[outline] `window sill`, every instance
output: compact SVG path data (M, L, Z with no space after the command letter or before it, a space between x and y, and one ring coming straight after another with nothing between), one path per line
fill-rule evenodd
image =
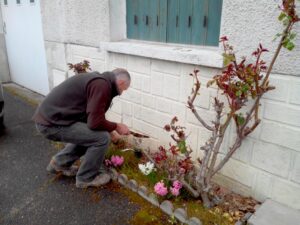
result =
M111 42L100 42L100 51L105 51L133 55L151 58L172 61L189 64L198 65L216 68L223 68L223 60L222 56L217 47L205 47L193 46L159 43L147 42L132 40L123 40L125 41Z

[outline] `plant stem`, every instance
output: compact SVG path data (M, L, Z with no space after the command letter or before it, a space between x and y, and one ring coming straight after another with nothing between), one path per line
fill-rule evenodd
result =
M283 33L283 34L277 48L271 62L269 66L265 77L263 81L262 86L263 88L266 84L266 82L267 82L271 72L273 68L273 66L278 56L283 45L283 42L284 40L287 36L292 25L292 21L289 21L289 22Z

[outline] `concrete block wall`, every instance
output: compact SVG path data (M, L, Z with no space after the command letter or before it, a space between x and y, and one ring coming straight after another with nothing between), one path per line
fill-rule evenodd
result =
M52 55L47 57L51 64L53 87L74 74L63 64L69 62L76 63L85 59L90 60L92 69L101 72L119 67L128 69L132 77L132 86L123 95L114 99L112 107L107 116L110 120L127 124L132 129L150 135L151 139L144 142L143 146L156 150L160 144L167 146L171 140L168 133L163 130L164 125L168 123L175 115L179 118L180 124L185 126L189 135L188 143L194 151L193 155L194 159L201 156L200 146L207 140L210 134L205 128L201 126L186 106L186 101L194 81L189 75L195 68L200 69L202 88L200 95L195 103L200 114L208 121L214 119L214 113L212 105L212 99L218 92L213 88L206 88L206 82L217 73L218 69L171 62L122 54L101 52L96 48L70 44L47 43L46 47ZM255 132L250 135L217 177L216 181L243 194L252 196L261 201L271 198L300 210L300 116L300 77L277 74L272 74L271 83L276 85L276 89L268 94L263 100L260 114L262 118L262 122ZM233 126L231 126L223 145L221 159L234 139Z
M59 84L67 78L74 75L74 72L68 69L67 63L78 63L84 60L88 60L92 69L98 71L102 72L106 70L106 53L99 53L98 48L87 46L77 45L71 44L67 44L59 42L51 41L45 41L45 46L46 50L48 71L50 86L51 89Z
M98 52L99 41L117 41L120 34L116 26L112 29L114 14L109 12L109 5L114 6L120 0L102 1L91 0L87 5L80 1L79 5L73 0L63 2L56 0L47 0L42 2L43 23L50 84L52 88L74 74L66 67L67 62L76 63L85 59L90 60L92 69L101 72L119 67L128 69L132 77L132 86L123 96L114 98L113 106L107 115L109 119L127 124L130 128L150 135L151 139L142 144L155 150L160 145L168 145L170 138L163 128L176 114L181 124L185 126L189 135L188 143L192 147L194 159L201 156L200 146L207 140L210 134L206 129L202 127L191 112L185 107L193 82L189 75L196 66L186 64L116 53ZM280 54L279 59L276 63L271 78L271 84L275 85L277 89L264 96L260 113L262 121L254 133L250 135L230 161L216 177L216 181L243 194L252 196L261 201L270 198L300 210L300 116L300 87L299 64L296 63L300 56L299 47L292 52L285 51ZM237 47L238 55L249 55L260 41L274 53L276 42L271 41L280 28L280 24L276 22L278 14L276 3L270 4L270 0L263 0L258 3L254 0L246 1L229 0L223 2L221 35L227 35L230 39L230 43ZM208 121L215 117L212 105L212 98L217 94L217 90L213 88L205 88L206 82L220 70L198 65L201 72L202 91L195 104L200 114ZM225 154L234 139L233 126L231 126L221 150ZM88 14L80 15L81 4L86 9L100 9L96 19ZM95 21L96 26L83 29L82 23L75 24L77 20L82 20L81 15L88 23ZM54 9L54 16L49 14L49 7ZM300 46L300 39L296 38L296 46ZM251 20L255 13L255 21ZM78 13L73 13L74 7ZM299 25L295 28L299 31ZM267 55L266 61L270 60Z
M268 197L298 209L300 209L300 128L299 117L300 113L299 88L300 79L295 76L272 74L271 83L275 85L276 89L268 94L262 101L260 112L262 122L255 132L250 135L217 177L216 181L243 194L252 196L259 200L263 201ZM205 87L206 82L219 71L211 68L177 63L116 53L109 53L107 60L109 70L119 67L127 68L132 76L132 86L124 95L117 99L117 109L112 108L113 116L126 123L133 129L149 134L152 138L146 145L156 150L159 145L168 145L171 139L168 134L163 130L163 126L170 121L173 116L177 115L181 124L185 126L189 135L188 143L192 147L194 159L203 155L199 148L209 136L209 132L201 126L186 106L186 101L191 89L193 81L189 74L196 68L200 69L202 86L202 91L196 102L197 109L206 120L211 120L214 116L212 104L212 98L217 95L216 89ZM234 139L233 126L231 126L222 147L221 159Z
M297 114L300 109L296 96L298 91L297 84L300 80L296 77L285 75L273 74L271 80L276 85L277 89L266 96L261 109L262 123L255 133L247 139L228 165L222 170L222 174L241 185L236 184L223 178L225 185L233 184L238 187L240 192L252 195L262 201L267 197L279 200L296 208L300 208L300 199L295 197L300 190L299 173L299 143L300 132ZM190 133L189 143L194 150L193 157L201 156L200 147L210 134L204 129L186 107L185 103L193 81L188 74L193 70L195 66L121 54L109 53L108 69L119 67L127 68L132 75L132 87L122 96L117 100L112 109L112 117L128 124L131 128L152 135L151 148L157 148L159 144L167 145L170 140L169 136L162 128L174 115L178 116L182 124L187 127L187 132ZM212 119L214 115L211 102L212 98L216 94L216 90L212 88L204 88L196 103L202 116L207 119ZM198 67L202 74L201 80L204 85L217 71L216 69ZM284 182L294 197L294 201L289 203L289 199L278 195ZM225 140L222 152L227 150L234 137L232 131ZM275 136L275 132L281 134Z

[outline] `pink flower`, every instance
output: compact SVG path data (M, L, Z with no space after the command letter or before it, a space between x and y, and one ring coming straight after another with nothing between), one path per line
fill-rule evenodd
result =
M110 160L108 159L105 160L105 165L108 167L110 167L112 164Z
M170 188L172 195L177 196L180 194L180 189L173 187L175 188Z
M182 188L182 185L180 181L176 180L173 182L173 187L179 190Z
M186 172L187 171L183 168L180 168L179 172L182 174L185 174Z
M161 182L156 183L154 187L155 192L159 195L161 196L165 196L168 192L167 187L165 187L165 185L163 181L159 181Z
M111 159L111 163L115 166L113 167L121 166L123 164L124 160L125 159L121 156L112 156Z

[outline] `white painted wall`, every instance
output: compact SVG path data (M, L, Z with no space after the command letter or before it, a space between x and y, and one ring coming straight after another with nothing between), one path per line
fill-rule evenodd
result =
M48 41L64 43L73 43L95 47L99 45L99 41L108 41L110 36L109 15L109 0L44 0L41 3L41 9L43 17L43 25L45 40Z
M170 139L162 128L175 114L191 133L188 141L194 150L194 157L200 156L199 148L210 134L201 126L185 106L186 99L192 84L189 74L196 66L186 63L173 62L155 58L155 52L150 54L145 52L146 57L141 57L142 53L146 48L136 49L127 54L123 47L122 54L103 51L98 52L97 43L110 40L118 41L118 34L121 38L123 33L118 33L115 27L107 33L100 29L93 43L89 35L76 37L72 37L74 42L68 42L70 36L66 35L64 29L57 29L56 34L49 28L57 23L56 18L60 12L57 5L63 1L44 1L44 23L48 64L52 66L49 73L53 86L73 74L67 71L65 62L78 62L84 59L92 61L92 68L101 72L118 67L127 68L132 76L132 87L120 98L115 99L112 109L109 113L109 118L116 121L122 121L134 129L148 134L152 137L146 145L154 149L161 144L167 144ZM262 201L268 197L300 210L300 119L300 78L299 74L300 48L299 38L300 30L298 25L297 31L299 35L296 41L297 49L292 52L283 51L271 76L271 82L277 89L271 92L263 99L261 111L262 122L255 132L246 140L230 162L215 179L219 182L241 193L251 195ZM259 41L273 52L276 44L271 42L279 27L277 20L278 10L275 2L266 0L258 1L251 1L225 0L223 8L221 35L228 35L233 45L237 46L238 55L248 55L256 48ZM212 88L207 89L205 84L197 102L197 108L204 117L208 119L214 116L211 104L212 97L216 95L216 90ZM203 84L220 70L199 65ZM107 16L101 21L102 27L114 26L112 12L116 15L118 11L115 7L111 12L105 11ZM107 1L87 1L87 5L93 2L95 8L107 9ZM228 132L222 151L226 151L232 140L232 132ZM49 7L53 10L52 14L45 12ZM68 14L70 9L63 10L63 14ZM138 52L138 56L133 56L134 52ZM189 49L182 47L182 51ZM78 10L78 5L73 7ZM118 24L123 24L120 19ZM97 18L95 24L99 22ZM67 23L63 26L68 27Z
M0 8L0 82L5 82L10 81L9 68L8 64L6 48L4 35L3 31L3 27L2 12Z
M243 1L235 0L223 0L223 7L221 27L221 35L227 35L238 53L238 56L249 55L257 48L259 41L265 47L271 51L271 53L274 52L279 39L273 43L274 36L281 31L282 27L278 20L279 11L277 7L281 1L279 0L262 0L258 1L254 0ZM274 72L276 73L300 76L300 24L297 24L296 29L298 36L295 43L297 47L293 52L283 51L279 54L279 59L274 66ZM266 60L270 58L272 54L266 55ZM299 1L296 1L299 9Z
M239 150L221 172L223 176L219 176L218 182L230 187L244 194L249 194L262 201L269 197L290 206L300 209L300 119L300 92L300 78L295 76L272 74L271 82L278 88L263 99L261 111L262 123L257 129L243 144ZM154 150L160 144L167 145L170 140L169 136L162 128L174 115L178 115L179 119L191 134L188 141L194 150L194 157L198 157L202 154L199 149L209 137L209 133L204 129L185 106L192 84L189 74L196 66L190 65L113 53L109 59L109 68L122 67L127 68L132 76L132 86L112 109L111 118L127 123L132 128L149 134L154 138L148 143ZM213 118L212 97L216 95L216 90L211 88L205 88L205 84L218 70L200 66L202 90L197 102L198 110L205 119ZM223 152L228 150L233 138L233 132L229 132L222 148Z

